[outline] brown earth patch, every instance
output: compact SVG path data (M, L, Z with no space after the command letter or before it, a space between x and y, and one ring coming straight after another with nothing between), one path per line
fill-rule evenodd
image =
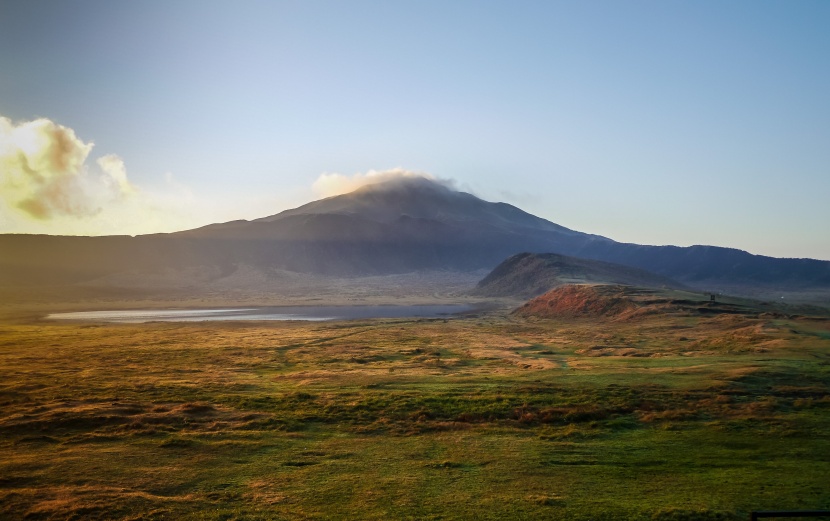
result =
M529 301L513 313L519 316L527 317L550 318L611 317L636 310L639 306L626 296L623 286L568 285L559 287Z

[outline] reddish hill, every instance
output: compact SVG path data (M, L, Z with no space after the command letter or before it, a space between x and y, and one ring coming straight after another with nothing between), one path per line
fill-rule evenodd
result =
M628 294L629 288L622 286L596 285L569 285L558 287L529 301L515 311L518 316L546 318L575 317L610 317L633 311L639 307Z
M512 313L517 316L531 318L606 318L616 321L627 321L658 314L663 315L702 316L713 317L724 315L756 317L760 315L781 316L790 316L794 313L827 316L827 309L811 306L791 306L736 297L718 295L713 299L707 294L676 290L654 289L623 285L595 284L573 284L557 287L527 302Z

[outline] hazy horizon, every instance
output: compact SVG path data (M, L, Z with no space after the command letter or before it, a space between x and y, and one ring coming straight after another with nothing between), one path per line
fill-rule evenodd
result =
M488 201L503 201L568 228L631 243L724 246L776 257L830 259L830 208L825 199L830 190L830 70L824 65L830 52L830 5L825 2L628 2L420 3L408 6L374 2L338 3L148 1L143 3L8 1L0 10L0 233L40 233L60 235L130 235L181 230L218 222L263 217L350 189L390 170L431 176Z

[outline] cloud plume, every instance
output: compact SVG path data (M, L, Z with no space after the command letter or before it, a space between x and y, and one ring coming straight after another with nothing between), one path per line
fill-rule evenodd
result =
M323 197L330 197L351 192L364 186L402 179L424 178L455 189L454 181L437 178L428 173L408 170L399 167L383 171L371 170L366 173L359 173L349 176L338 173L322 173L312 185L314 192Z
M44 221L60 217L84 218L96 215L108 204L127 198L136 191L127 178L123 162L116 155L107 155L98 159L95 166L89 167L87 160L94 145L80 140L71 128L65 127L45 118L15 124L8 118L0 117L0 196L6 204L31 218Z

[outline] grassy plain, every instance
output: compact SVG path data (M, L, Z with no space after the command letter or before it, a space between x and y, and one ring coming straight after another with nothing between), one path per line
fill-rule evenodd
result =
M0 325L0 518L15 519L747 519L750 509L830 509L830 322L823 320L759 313L707 315L680 313L646 316L626 321L587 319L533 320L495 312L448 320L377 320L323 323L278 322L111 325L9 320Z

